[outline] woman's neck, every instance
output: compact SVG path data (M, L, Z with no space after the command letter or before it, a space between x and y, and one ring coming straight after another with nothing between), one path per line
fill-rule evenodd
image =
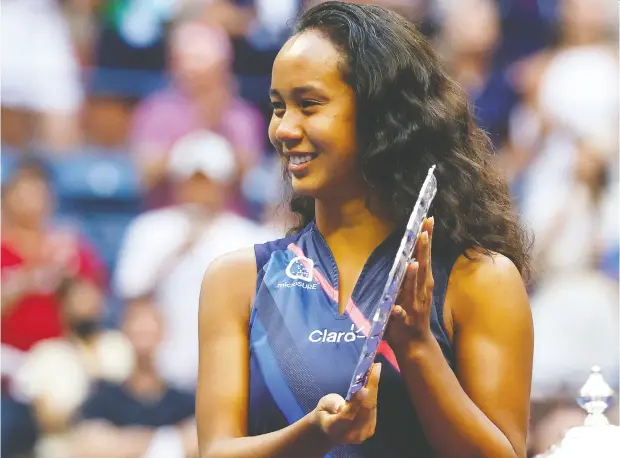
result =
M351 199L344 202L315 200L315 214L317 227L328 244L333 251L347 250L349 252L356 252L363 256L367 256L395 230L395 224L385 217L370 210L364 198Z

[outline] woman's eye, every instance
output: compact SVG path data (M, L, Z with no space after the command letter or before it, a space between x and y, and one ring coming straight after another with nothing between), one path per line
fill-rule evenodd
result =
M301 108L304 109L308 109L313 107L319 104L317 101L313 100L302 100L300 104Z
M280 102L272 101L271 103L273 112L276 113L282 113L285 108L285 107L284 103Z

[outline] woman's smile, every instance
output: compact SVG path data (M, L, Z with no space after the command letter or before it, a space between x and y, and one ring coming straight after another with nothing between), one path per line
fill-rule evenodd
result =
M314 153L288 153L284 156L286 156L288 160L288 171L293 174L299 174L305 171L308 167L309 163L313 161L318 155Z

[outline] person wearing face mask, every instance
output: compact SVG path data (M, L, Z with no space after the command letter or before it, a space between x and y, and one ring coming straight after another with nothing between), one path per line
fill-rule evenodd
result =
M122 318L120 328L132 346L135 357L135 364L129 377L122 383L102 383L95 388L84 403L76 419L70 456L94 458L198 458L196 428L194 419L195 407L195 398L193 393L173 388L162 378L156 366L157 350L167 331L167 325L150 297L140 297L128 303Z
M44 160L31 156L19 157L2 182L1 291L1 329L0 336L2 388L2 419L1 456L9 456L31 447L35 437L33 421L27 405L11 396L11 388L15 376L31 348L45 339L58 338L64 334L59 310L60 305L55 292L65 277L88 279L99 284L106 275L96 252L73 225L59 224L54 219L55 206L49 169Z
M76 279L62 282L57 294L61 309L61 320L64 331L64 337L44 340L33 347L16 376L13 386L14 396L30 404L40 434L35 449L35 458L67 457L68 438L67 434L73 417L86 398L95 382L100 381L120 382L128 376L133 366L133 353L127 339L118 331L104 330L101 326L104 297L99 287L91 281Z
M69 224L60 224L54 220L55 204L49 171L45 162L33 157L26 157L18 162L13 172L2 184L2 241L1 245L2 273L2 356L6 363L15 353L27 351L40 340L57 337L63 333L58 311L59 305L55 293L64 278L82 278L101 283L105 275L97 253L85 240L79 230ZM2 375L10 375L10 368L2 367ZM34 314L40 319L31 320Z

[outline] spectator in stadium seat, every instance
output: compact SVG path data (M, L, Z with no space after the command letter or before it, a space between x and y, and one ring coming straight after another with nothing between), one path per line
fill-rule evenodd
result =
M72 228L58 227L51 223L53 204L47 169L38 161L25 159L16 163L13 174L3 181L2 193L1 288L1 302L2 410L2 450L4 456L29 446L34 439L35 431L32 416L26 404L12 396L10 392L12 380L24 360L25 353L38 342L46 338L59 337L63 333L56 290L64 278L86 278L99 282L103 276L103 270L95 253Z
M181 20L173 28L170 39L170 70L174 81L171 87L148 97L136 107L132 125L130 142L133 153L143 165L143 179L146 187L150 192L150 206L160 206L169 202L170 194L165 190L166 166L170 149L179 138L197 129L207 129L223 135L231 144L237 159L235 175L239 178L244 172L260 162L265 144L264 123L258 111L237 96L236 84L231 72L232 52L230 40L224 31L197 21Z
M24 363L16 375L13 386L15 394L32 405L40 436L35 447L35 458L65 458L70 455L69 450L68 434L72 419L94 385L99 381L121 382L128 376L133 366L133 351L127 339L119 331L103 329L101 325L104 311L104 296L99 288L90 280L65 280L58 291L58 299L61 304L61 320L66 333L63 337L43 340L35 345L27 354Z
M235 172L235 158L230 145L224 138L212 132L198 131L183 138L173 146L168 166L168 172L174 187L175 205L163 209L146 212L132 222L123 241L113 281L117 295L127 300L153 293L165 318L168 328L159 361L162 374L167 380L180 387L193 389L196 383L198 359L198 339L196 321L199 293L202 274L211 261L222 254L267 240L274 234L249 220L227 211L225 207L226 196Z
M501 132L508 119L510 111L517 102L517 95L510 82L508 69L497 58L497 50L501 42L502 36L499 7L494 0L461 0L451 4L447 9L438 48L446 61L451 74L467 92L472 103L477 122L490 136L492 141L497 143Z
M11 370L7 359L29 349L41 339L61 336L62 330L58 303L55 292L65 278L88 278L100 285L105 275L97 255L74 228L52 224L52 217L54 205L47 170L39 161L27 160L16 166L14 174L3 184L2 193L3 200L2 213L2 324L3 374Z
M1 31L2 78L0 84L2 107L2 142L19 149L35 144L47 150L63 150L75 146L80 140L78 116L83 94L80 78L80 68L62 10L62 3L75 3L56 0L23 0L2 2Z
M129 304L121 327L133 347L135 356L135 367L124 384L103 384L91 395L82 408L81 416L76 428L73 444L73 454L82 458L188 458L197 457L197 441L194 422L194 396L169 387L156 371L155 354L165 332L163 320L149 300L142 298Z

